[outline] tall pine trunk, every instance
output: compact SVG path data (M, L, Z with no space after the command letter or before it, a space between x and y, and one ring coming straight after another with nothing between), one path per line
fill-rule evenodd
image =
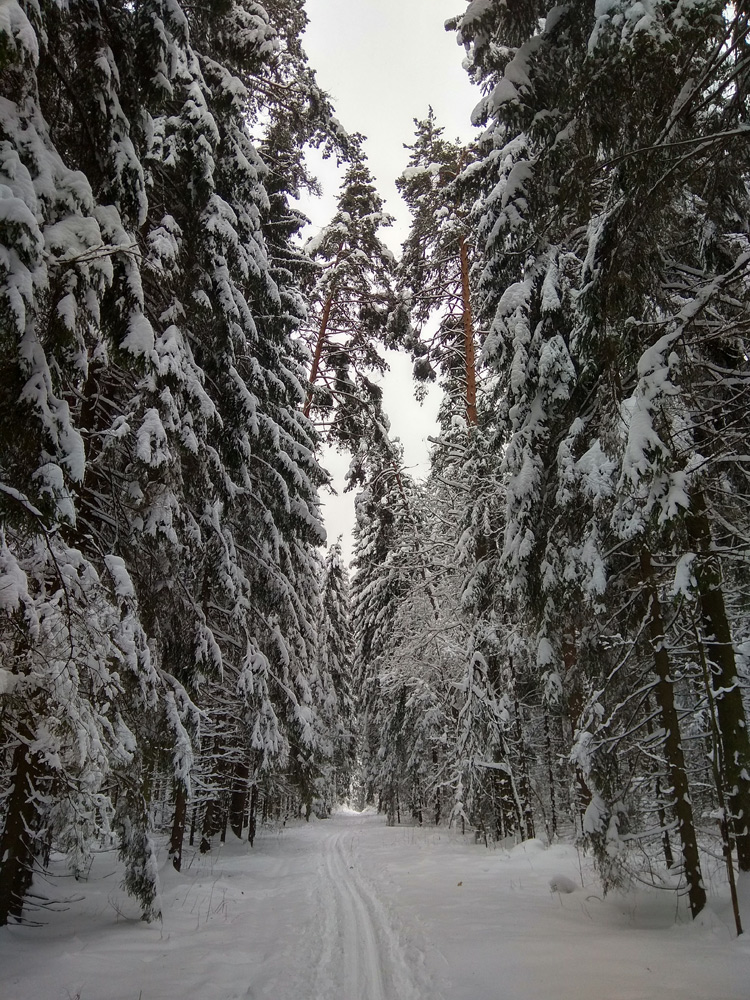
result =
M249 809L248 822L248 841L253 848L257 829L257 812L258 790L257 781L254 781L251 788ZM265 819L265 804L264 806L263 816Z
M674 684L670 669L671 664L667 647L661 605L654 579L650 553L644 548L640 556L641 571L648 603L647 611L654 671L658 680L654 689L664 734L663 743L671 786L671 807L676 820L682 850L683 864L691 913L694 919L706 904L706 893L703 885L694 820L677 712L674 699Z
M523 721L521 717L521 707L518 695L518 688L515 668L513 658L509 657L510 672L513 680L514 710L515 719L514 723L516 743L518 748L521 774L520 790L523 835L525 839L531 839L535 837L535 829L531 796L531 781L524 737Z
M250 770L248 761L245 759L240 761L235 765L229 811L229 823L233 832L238 838L242 837L244 818L247 798L248 782Z
M735 840L740 871L750 871L750 741L729 621L727 616L718 557L711 554L713 543L703 494L699 491L691 497L691 510L686 519L687 532L700 554L694 565L705 651L708 662L712 697L715 704L722 752L724 788Z
M464 344L466 387L466 418L469 426L476 426L478 420L476 390L476 369L473 320L470 296L469 271L468 253L464 236L459 236L459 246L461 273Z
M183 846L187 813L187 791L184 782L180 781L176 783L175 795L174 814L170 839L169 853L174 868L178 873L181 869Z
M662 832L662 845L667 869L671 869L675 863L669 835L661 777L659 770L660 766L657 762L654 767L654 783L657 808L657 814ZM654 732L651 711L650 699L647 699L646 704L647 721L646 726L649 737L653 738Z
M553 762L553 755L551 735L549 721L549 713L545 707L543 714L543 724L545 755L545 761L547 772L547 778L549 787L550 809L550 822L548 828L548 838L551 842L557 835L557 805L555 785L555 778Z
M334 299L334 290L332 289L325 302L320 326L317 337L309 379L309 386L303 408L304 415L309 418L313 397L313 388L318 376L332 307Z
M585 699L585 693L579 665L575 634L565 633L562 637L562 653L565 670L565 688L567 695L567 705L568 719L571 729L571 746L575 741L580 725ZM573 769L574 773L573 792L577 809L579 829L583 831L583 817L593 797L587 778L580 764L576 762Z

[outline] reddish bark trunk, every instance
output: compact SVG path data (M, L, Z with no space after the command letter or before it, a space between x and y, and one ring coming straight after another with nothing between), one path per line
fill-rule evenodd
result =
M478 421L476 395L476 368L474 342L474 332L470 296L468 253L464 236L459 236L459 245L461 269L465 366L466 374L466 418L469 426L476 426Z
M309 378L309 387L304 404L303 411L305 416L309 418L313 395L312 389L317 379L320 367L325 339L331 311L333 303L334 294L332 290L325 303L315 348L311 370Z

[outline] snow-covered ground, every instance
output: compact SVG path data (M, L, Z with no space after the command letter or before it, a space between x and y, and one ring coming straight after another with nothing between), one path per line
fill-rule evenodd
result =
M546 848L535 840L508 850L489 850L457 832L434 828L386 827L382 816L342 812L330 820L296 824L258 837L254 850L236 840L206 856L188 854L182 875L164 865L163 924L145 925L119 887L115 854L101 855L88 883L59 878L43 889L57 898L77 897L65 912L40 914L44 927L11 927L0 931L0 999L7 1000L256 1000L675 1000L747 1000L750 996L750 935L736 940L726 899L713 897L708 912L692 924L671 893L644 890L603 900L588 863L569 844ZM550 880L561 883L573 892L551 893Z

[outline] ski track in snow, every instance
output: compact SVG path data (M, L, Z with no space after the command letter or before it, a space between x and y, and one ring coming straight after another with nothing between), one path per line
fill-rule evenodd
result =
M705 913L692 923L683 900L656 890L603 898L589 859L581 859L572 845L561 843L546 848L539 840L488 850L468 836L441 828L387 827L382 816L343 811L330 819L261 830L255 848L232 838L206 855L187 849L183 873L175 873L162 850L164 923L142 924L138 906L118 886L120 868L112 851L98 856L90 880L73 885L60 860L57 874L38 883L39 892L57 899L60 912L42 913L43 926L0 929L0 1000L266 1000L656 1000L749 1000L750 933L737 940L719 863L714 865L715 887ZM573 892L550 892L550 883L575 886ZM750 904L750 882L740 879L743 898ZM742 918L750 928L750 905Z
M324 841L321 873L324 890L323 950L317 971L316 1000L417 1000L428 995L440 1000L431 984L415 982L416 968L412 969L412 956L407 957L395 928L386 909L374 888L364 877L357 859L357 834L337 829Z

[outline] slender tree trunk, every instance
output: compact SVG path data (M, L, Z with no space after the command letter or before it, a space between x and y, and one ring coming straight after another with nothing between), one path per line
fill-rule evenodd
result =
M664 748L672 789L672 807L676 820L680 839L691 914L695 918L705 906L706 894L702 879L692 806L678 719L674 698L673 678L670 673L670 659L666 644L661 606L653 574L650 554L645 548L640 555L641 571L646 590L652 654L657 681L655 692L664 733Z
M711 763L721 817L719 823L724 855L737 935L740 936L743 932L732 854L733 842L730 832L728 812L722 779L725 772L717 718L717 706L712 694L709 676L709 664L696 627L696 635L711 719Z
M497 837L502 844L507 834L506 825L506 803L507 797L504 790L504 784L507 780L507 776L502 776L497 779L499 802L499 808L497 811L496 827Z
M584 704L584 691L579 669L575 635L566 633L562 637L562 653L565 670L565 687L567 694L567 706L571 731L571 735L573 742L579 728ZM578 763L574 769L574 786L578 809L578 820L583 831L583 816L593 797L586 776ZM571 811L574 806L571 802Z
M229 820L232 831L238 838L242 838L244 816L246 804L249 773L249 764L247 760L241 760L235 765L229 812Z
M528 839L526 820L526 808L514 776L510 762L506 742L501 732L499 738L499 751L506 768L504 775L507 780L508 795L506 799L509 803L508 812L514 816L513 828L524 839Z
M184 784L180 781L176 786L174 812L169 851L173 866L178 873L181 869L183 846L187 814L187 792Z
M521 771L520 793L521 793L523 831L524 839L532 839L535 835L535 830L532 805L531 804L531 784L523 732L523 725L521 717L521 708L518 694L514 664L511 656L509 662L511 675L513 679L514 699L514 707L516 740L520 757Z
M441 817L441 792L439 786L436 790L435 799L435 826L439 825ZM432 755L433 771L437 774L437 767L439 760L437 749L433 746Z
M303 410L305 416L309 418L313 395L313 387L318 377L327 330L334 298L334 289L332 288L325 302L315 347L309 380L310 385L305 400Z
M469 426L476 426L478 419L476 393L476 369L473 320L470 297L469 270L468 253L464 237L460 235L459 240L460 264L461 268L464 345L466 384L466 418Z
M201 840L199 849L202 854L209 852L211 849L211 839L219 831L221 824L221 818L220 814L219 803L217 799L213 798L207 802L203 819Z
M390 827L394 826L396 821L396 799L394 791L391 786L388 791L388 795L386 809L386 825Z
M550 840L557 836L557 808L555 786L555 781L552 746L548 712L545 710L543 716L546 761L550 800Z
M703 643L708 661L712 697L716 707L723 762L723 781L736 845L739 868L744 872L750 871L750 737L737 669L734 647L723 594L720 563L717 556L711 554L712 537L703 494L699 491L691 497L691 512L685 520L689 535L700 554L694 569L699 598L699 607L703 629Z
M662 833L662 843L667 870L674 866L674 860L669 833L660 776L657 763L657 769L655 775L655 793L657 804L657 813ZM647 731L650 737L654 735L653 725L650 715L651 710L650 705L650 700L647 700L645 706L648 718L647 723Z
M253 782L251 789L248 823L248 841L253 848L256 834L257 824L257 810L258 792L257 783Z
M0 841L0 926L5 926L11 918L20 921L25 897L33 879L34 845L34 832L36 828L35 803L38 793L38 762L25 743L19 743L16 747L13 756L10 793L7 802L5 823Z

